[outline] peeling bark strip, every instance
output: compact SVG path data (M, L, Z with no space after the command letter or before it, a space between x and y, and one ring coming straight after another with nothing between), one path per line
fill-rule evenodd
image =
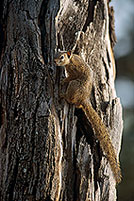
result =
M119 155L121 141L122 127L122 110L119 98L116 97L116 93L114 87L114 59L111 50L115 41L115 35L110 32L114 30L113 19L113 10L108 7L106 0L95 1L87 0L45 0L38 1L32 0L14 1L2 0L0 7L0 68L1 72L0 77L0 201L7 201L67 201L116 201L116 195L115 182L111 170L103 152L100 148L99 143L96 139L93 131L83 112L75 108L59 98L60 91L63 90L59 83L64 76L64 69L56 68L53 61L55 51L59 49L64 50L70 50L82 56L89 65L92 70L94 79L91 101L92 104L108 128L115 148ZM109 12L110 12L111 25L109 25Z

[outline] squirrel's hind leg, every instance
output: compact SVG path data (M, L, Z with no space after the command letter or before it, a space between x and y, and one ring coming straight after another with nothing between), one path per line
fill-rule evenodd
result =
M65 98L67 101L68 102L72 104L75 104L77 108L78 107L79 107L83 96L82 93L83 90L82 89L81 84L79 80L73 80L71 81L70 81L66 91Z

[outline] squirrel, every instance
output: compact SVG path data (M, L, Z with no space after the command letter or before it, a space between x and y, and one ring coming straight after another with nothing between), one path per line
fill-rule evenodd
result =
M119 161L117 160L117 156L114 147L110 138L110 135L106 127L100 117L94 109L91 104L89 100L92 88L92 76L90 68L86 62L79 56L68 51L69 52L59 52L55 55L55 59L54 60L57 66L65 66L66 71L68 76L62 81L62 84L68 83L66 93L61 93L61 98L64 98L69 104L73 104L78 108L82 108L88 120L93 128L95 132L95 134L100 143L100 146L103 152L105 152L108 161L110 165L115 179L117 184L120 183L121 179L121 173Z

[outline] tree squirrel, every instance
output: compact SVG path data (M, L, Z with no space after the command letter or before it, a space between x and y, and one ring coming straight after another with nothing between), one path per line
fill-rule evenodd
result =
M120 165L117 159L117 155L116 155L114 147L112 144L109 133L108 132L106 127L101 119L97 113L93 108L89 100L90 94L91 94L92 84L92 79L91 72L89 67L84 61L81 57L75 54L71 54L70 52L58 52L56 55L54 60L57 66L65 66L68 76L63 80L63 84L66 83L68 84L66 92L67 93L61 94L61 97L65 99L68 103L73 104L78 108L82 108L87 118L91 124L95 132L95 134L100 143L100 146L102 150L106 153L107 160L108 160L115 178L117 184L121 181L121 174Z

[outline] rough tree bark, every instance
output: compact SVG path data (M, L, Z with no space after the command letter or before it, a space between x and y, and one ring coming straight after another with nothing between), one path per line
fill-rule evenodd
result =
M36 200L41 201L45 200L64 201L116 201L116 193L115 182L111 170L104 154L101 150L98 142L95 138L93 131L83 112L73 106L68 104L63 100L59 100L59 93L61 89L60 82L61 78L65 75L64 68L56 68L53 61L55 51L59 49L62 50L70 50L82 56L89 65L93 72L94 80L91 101L93 106L99 114L107 126L109 130L113 143L118 153L120 149L122 128L122 111L120 101L116 96L114 85L113 72L114 63L111 51L114 41L113 23L109 24L113 16L112 14L113 10L109 8L107 0L43 0L39 1L31 0L16 1L2 0L0 7L0 62L1 66L0 89L0 174L0 201L13 201Z

